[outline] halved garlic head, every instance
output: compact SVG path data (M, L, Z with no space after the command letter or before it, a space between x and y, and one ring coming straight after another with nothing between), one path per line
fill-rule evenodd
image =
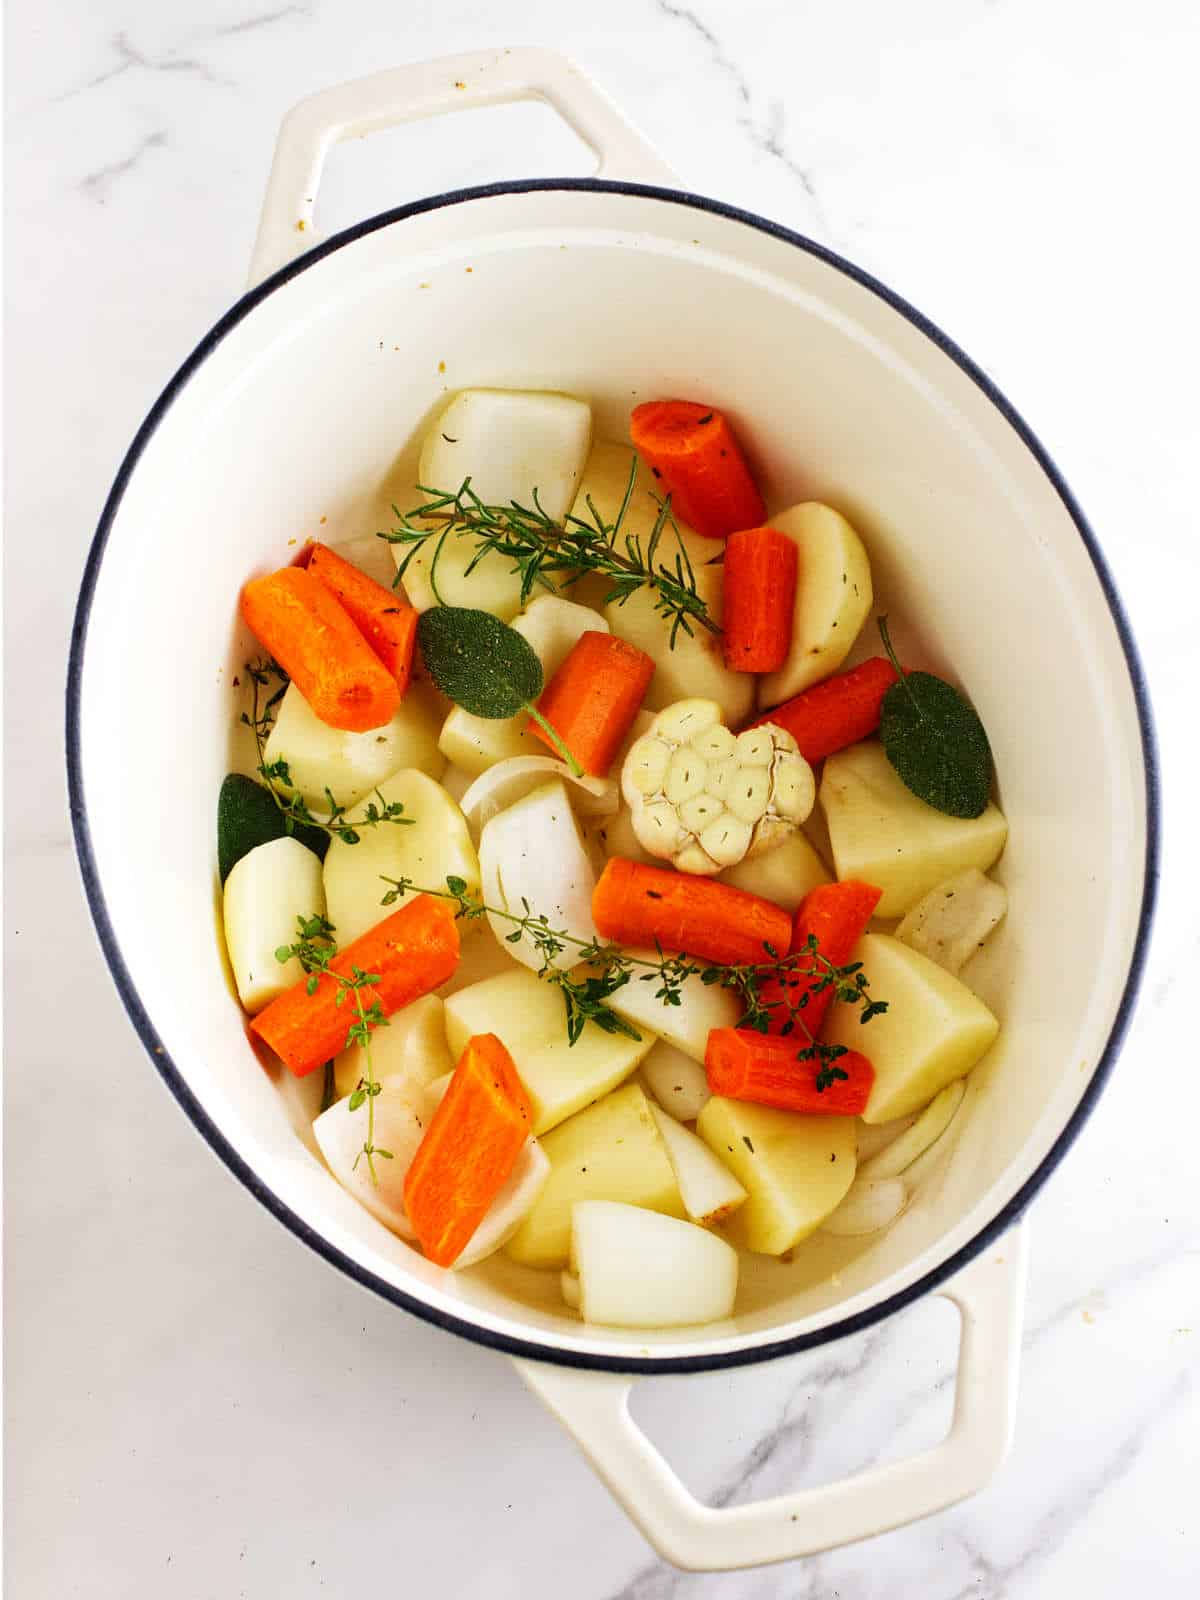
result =
M621 773L622 791L637 838L648 853L668 860L681 871L709 875L780 845L810 814L816 797L813 773L789 732L768 722L736 735L723 724L717 702L699 698L679 701L659 712L648 730L630 748Z

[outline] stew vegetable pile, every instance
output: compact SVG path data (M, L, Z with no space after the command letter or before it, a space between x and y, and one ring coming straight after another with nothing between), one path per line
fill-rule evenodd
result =
M874 605L869 555L854 527L833 507L810 501L769 514L730 419L706 405L666 399L633 410L629 443L593 442L591 407L563 394L473 389L453 396L424 438L413 501L362 560L316 542L279 570L245 582L239 610L259 649L239 678L255 770L226 778L217 804L226 950L256 1048L324 1090L312 1133L331 1174L372 1216L440 1268L462 1271L500 1249L521 1266L557 1274L566 1315L623 1327L669 1327L711 1322L735 1313L741 1250L785 1257L815 1231L867 1236L905 1210L1000 1023L960 975L1006 913L1005 890L985 875L1006 845L985 729L962 692L938 676L903 667Z

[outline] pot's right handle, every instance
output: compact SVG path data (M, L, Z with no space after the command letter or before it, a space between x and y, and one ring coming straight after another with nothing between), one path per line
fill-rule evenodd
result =
M1016 1400L1027 1249L1024 1225L1018 1225L936 1292L954 1302L962 1315L953 1423L944 1442L918 1455L877 1467L832 1484L752 1504L715 1508L699 1503L635 1423L628 1410L631 1377L517 1360L522 1377L572 1434L603 1480L658 1552L678 1567L701 1572L748 1567L814 1554L901 1526L956 1503L982 1488L1002 1462L1010 1443Z
M348 137L361 137L393 125L462 110L519 101L538 100L549 104L598 155L597 175L677 187L676 176L603 93L562 54L538 48L514 48L463 54L387 70L325 89L295 104L281 125L249 276L250 288L314 244L314 207L325 157L331 145Z

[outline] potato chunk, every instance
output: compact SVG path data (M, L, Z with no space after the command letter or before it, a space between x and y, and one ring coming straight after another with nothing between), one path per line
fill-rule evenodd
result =
M550 1175L532 1209L506 1247L512 1260L537 1267L566 1266L571 1242L571 1207L576 1201L597 1199L619 1201L682 1218L685 1213L679 1187L650 1104L640 1086L629 1083L552 1130L540 1142L551 1165Z
M771 526L791 538L799 550L799 580L796 585L791 646L787 660L778 671L759 676L757 686L759 708L776 706L833 673L845 660L872 607L873 593L869 562L861 539L844 517L830 507L817 502L805 502L771 518Z
M816 1230L841 1202L853 1180L856 1168L856 1119L825 1115L807 1116L713 1095L697 1120L697 1133L733 1173L750 1196L733 1218L729 1235L753 1252L779 1256Z
M297 791L315 815L325 815L329 812L328 790L340 804L352 810L386 778L401 768L416 768L437 780L447 765L437 745L442 710L427 685L411 682L394 717L381 727L363 733L330 728L315 715L294 683L289 686L277 710L276 720L265 747L265 761L270 764L283 759L288 765L290 784L278 783L281 792Z
M868 933L860 940L852 959L861 962L870 982L871 998L888 1002L888 1011L861 1025L858 1007L838 1001L831 1010L824 1034L824 1041L864 1052L877 1072L863 1119L870 1124L884 1123L919 1110L950 1082L967 1074L988 1050L999 1032L999 1020L963 983L935 963L892 936Z
M655 1034L643 1028L640 1042L602 1031L595 1023L587 1022L574 1046L567 1039L563 998L554 986L524 968L516 968L459 990L445 1000L446 1027L452 1055L457 1058L473 1033L494 1032L509 1050L532 1104L532 1134L540 1135L596 1100L628 1077L655 1042Z
M826 761L819 793L839 880L854 879L870 883L884 891L876 913L882 918L900 917L940 882L972 866L985 872L1001 854L1007 837L1007 821L993 803L976 819L950 817L926 804L908 789L877 741L866 741L830 756Z

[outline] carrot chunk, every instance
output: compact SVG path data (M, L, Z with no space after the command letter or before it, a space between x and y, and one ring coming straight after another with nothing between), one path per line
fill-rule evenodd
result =
M597 631L583 632L537 702L539 712L551 724L578 763L590 774L605 777L645 697L655 666L653 659L639 648L617 637ZM531 719L526 729L554 748L544 729Z
M716 1095L806 1114L860 1115L866 1106L876 1074L870 1060L856 1051L847 1051L831 1063L832 1068L846 1076L836 1078L819 1091L816 1080L822 1064L814 1059L799 1059L799 1052L809 1046L802 1033L783 1039L747 1029L717 1028L709 1032L704 1060L709 1088Z
M419 614L404 597L376 582L324 544L314 543L309 554L307 569L337 597L375 654L395 680L402 697L409 683Z
M241 597L241 616L259 641L289 675L317 717L333 727L350 731L366 731L389 722L399 705L400 693L395 681L384 668L336 596L306 568L288 567L245 584Z
M671 496L675 514L703 536L722 538L739 529L754 528L764 521L765 507L727 418L715 409L690 402L673 400L644 403L635 408L630 419L633 445Z
M847 964L867 927L883 892L870 884L850 880L816 886L805 898L796 911L788 954L800 956L806 951L810 935L816 939L818 954L836 968ZM799 1007L804 1029L817 1038L834 995L834 985L819 987L827 970L814 960L813 965L820 968L814 976L795 975L786 979L770 978L760 986L760 1000L771 1009L770 1031L777 1034L790 1018L792 1007ZM808 997L802 1004L802 994L806 989Z
M793 540L770 526L736 531L728 537L725 548L723 598L723 657L726 666L733 670L762 673L778 670L787 659L791 644L798 559L798 548Z
M661 946L665 951L683 952L720 965L770 962L769 948L782 957L791 933L790 919L784 909L758 896L707 879L613 857L607 863L592 895L592 914L597 930L606 938L623 945L643 947Z
M530 1104L509 1052L497 1036L486 1034L470 1038L409 1168L404 1185L405 1211L427 1258L443 1267L450 1266L468 1243L511 1172L530 1131Z
M426 994L450 977L458 965L460 935L452 911L445 903L423 895L388 916L342 950L330 963L331 970L349 978L356 966L363 973L378 974L378 982L362 991L366 1009L377 1000L386 1016ZM297 1077L307 1074L346 1047L348 1031L356 1019L356 1008L334 976L322 973L312 994L308 993L310 978L304 977L265 1008L250 1024L251 1031L265 1042Z
M751 727L770 721L792 734L804 758L812 764L877 732L883 699L899 677L889 661L877 656L850 670L832 676L757 718Z

